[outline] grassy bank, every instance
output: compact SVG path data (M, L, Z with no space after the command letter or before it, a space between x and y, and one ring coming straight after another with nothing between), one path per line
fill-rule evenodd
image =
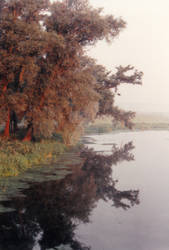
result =
M135 118L133 120L133 128L132 130L142 131L143 130L169 130L169 114L149 113L137 113ZM112 123L112 119L110 118L105 118L103 119L97 119L87 127L86 126L85 133L87 134L91 134L98 133L96 134L102 133L106 133L116 131L129 131L129 129L125 128L121 123L115 122L117 123Z
M53 140L45 140L42 142L38 142L34 143L30 142L20 142L16 140L15 141L9 140L5 140L0 138L0 177L11 176L15 176L29 168L33 167L40 164L48 164L52 162L56 162L58 158L62 153L66 151L66 146L63 144L57 141Z
M89 125L85 130L85 134L96 134L107 133L121 131L135 131L152 130L169 130L169 124L163 123L146 123L142 122L144 123L135 123L133 126L132 130L128 129L129 128L125 128L121 126L112 127L114 126L107 124Z
M92 124L85 128L85 134L95 134L108 133L113 131L114 130L116 129L110 124L103 123L101 124Z

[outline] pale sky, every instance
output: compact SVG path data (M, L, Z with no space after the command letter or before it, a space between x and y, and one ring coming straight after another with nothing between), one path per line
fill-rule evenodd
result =
M126 29L122 31L118 38L110 46L104 42L99 42L96 47L91 49L90 55L98 60L98 63L105 65L109 70L119 65L125 66L129 64L144 72L143 82L143 86L132 86L126 85L120 88L121 97L118 98L116 103L122 108L129 109L136 111L144 111L169 112L169 33L168 29L169 21L169 0L90 0L90 4L94 7L104 7L104 13L108 14L112 14L116 17L122 17L127 23Z

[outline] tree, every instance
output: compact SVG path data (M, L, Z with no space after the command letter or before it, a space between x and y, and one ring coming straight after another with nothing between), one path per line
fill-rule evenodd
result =
M1 13L0 24L0 124L5 123L4 136L9 137L16 132L18 122L24 119L24 123L27 128L25 137L22 140L31 140L33 136L37 137L43 135L48 138L55 132L61 133L65 143L70 144L82 129L85 123L94 119L98 116L108 115L116 119L124 122L126 126L131 127L130 119L134 116L132 112L125 112L120 110L114 105L114 101L118 86L122 83L141 84L142 72L135 71L129 75L128 71L135 69L131 66L123 67L118 67L116 74L112 74L106 70L103 66L97 65L94 60L86 56L85 52L86 46L91 46L95 45L97 41L105 39L110 42L119 35L120 31L125 28L126 24L122 19L118 19L111 16L103 16L100 9L93 9L86 0L65 0L51 4L49 0L39 0L35 1L31 0L5 0L0 2L0 9Z

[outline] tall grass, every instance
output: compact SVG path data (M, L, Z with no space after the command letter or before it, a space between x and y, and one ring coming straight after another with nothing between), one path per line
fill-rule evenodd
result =
M57 160L59 156L60 155L66 150L66 146L60 142L58 142L54 140L45 140L42 142L34 142L36 143L28 142L22 142L15 140L16 141L9 140L5 140L0 138L0 175L1 177L10 176L15 176L31 167L35 167L36 165L43 164L48 164Z

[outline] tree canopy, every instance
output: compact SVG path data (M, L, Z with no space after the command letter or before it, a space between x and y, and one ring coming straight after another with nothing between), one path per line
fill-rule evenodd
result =
M0 0L0 125L5 123L4 136L9 137L16 132L19 123L21 120L26 128L24 140L28 140L40 136L49 137L54 133L61 133L65 143L70 144L86 123L104 115L110 116L114 119L124 122L126 126L131 127L130 119L134 116L133 112L126 112L119 109L114 102L118 86L123 83L136 84L141 84L142 72L137 71L131 66L118 66L115 73L109 72L86 54L86 47L95 45L97 41L105 39L111 43L127 25L124 21L111 15L103 15L101 9L92 8L87 0L66 0L51 2L47 0Z

